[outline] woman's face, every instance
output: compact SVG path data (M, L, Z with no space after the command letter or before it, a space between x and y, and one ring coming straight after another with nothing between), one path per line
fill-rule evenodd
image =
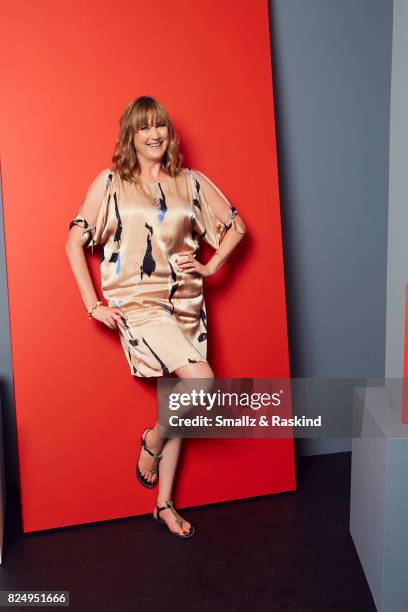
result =
M160 160L165 153L169 142L169 134L167 124L158 122L157 125L152 125L150 119L148 124L142 125L140 130L134 134L133 142L137 155L150 160Z

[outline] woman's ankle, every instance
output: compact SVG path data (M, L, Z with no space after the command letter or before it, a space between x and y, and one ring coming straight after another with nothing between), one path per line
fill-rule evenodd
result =
M148 431L145 437L146 437L146 443L149 448L153 448L157 451L161 450L161 449L163 445L162 441L159 436L156 428Z

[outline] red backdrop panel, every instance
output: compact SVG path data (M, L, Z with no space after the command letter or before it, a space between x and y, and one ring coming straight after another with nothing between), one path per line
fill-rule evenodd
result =
M185 163L206 173L241 212L248 226L248 236L224 268L206 286L209 321L209 357L218 377L285 377L289 375L288 352L267 1L187 0L145 2L129 0L58 3L47 0L3 2L0 28L2 92L0 117L5 234L23 522L25 532L151 512L154 493L141 488L134 476L140 428L155 421L155 381L132 378L117 334L87 318L64 251L69 222L77 211L92 177L109 165L121 111L130 100L142 94L156 95L167 107L181 137ZM295 489L293 440L262 440L186 440L176 499L180 507ZM93 277L99 289L99 257L89 256Z

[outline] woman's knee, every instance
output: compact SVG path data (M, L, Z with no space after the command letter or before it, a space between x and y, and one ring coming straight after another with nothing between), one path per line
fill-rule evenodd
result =
M174 371L179 378L179 380L172 391L181 394L190 394L196 392L213 393L215 386L215 376L213 371L208 362L197 362L192 364L189 364ZM191 409L191 405L185 406L183 415L188 414Z
M211 367L208 362L196 362L183 366L174 371L176 375L181 378L215 378L215 375Z

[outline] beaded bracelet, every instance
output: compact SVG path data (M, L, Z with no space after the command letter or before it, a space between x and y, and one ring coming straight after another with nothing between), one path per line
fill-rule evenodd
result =
M88 317L90 319L94 318L93 317L92 313L98 306L103 304L103 302L98 300L94 306L87 309Z

